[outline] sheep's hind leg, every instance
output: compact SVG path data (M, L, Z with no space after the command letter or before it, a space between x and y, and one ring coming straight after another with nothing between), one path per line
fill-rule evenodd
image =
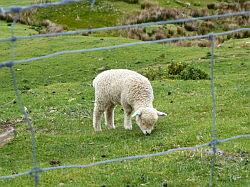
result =
M131 106L127 104L123 104L124 112L124 128L130 130L132 130L132 123L131 118L132 112L132 108Z
M104 111L99 108L98 105L95 105L93 115L93 126L95 131L99 131L103 130L101 128L101 121L102 115Z
M105 117L106 125L109 127L107 128L114 129L115 129L114 120L114 111L115 105L111 104L113 105L111 105L106 109L105 113Z

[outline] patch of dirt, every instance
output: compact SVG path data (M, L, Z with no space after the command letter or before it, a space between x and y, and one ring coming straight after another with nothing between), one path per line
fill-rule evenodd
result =
M21 119L8 120L4 122L0 123L0 148L4 146L10 142L15 138L16 133L15 129L16 125L23 122L24 121L22 117Z
M25 122L24 121L24 119L22 118L18 118L20 119L8 120L0 123L0 133L3 132L7 131L12 128L15 128L17 124Z
M4 132L0 134L0 148L2 147L11 141L15 138L15 129L12 127L9 128Z

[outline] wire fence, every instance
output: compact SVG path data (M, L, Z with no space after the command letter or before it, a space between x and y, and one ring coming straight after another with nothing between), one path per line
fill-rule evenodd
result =
M18 177L29 175L33 177L35 186L39 186L39 177L41 173L61 169L79 168L83 169L100 165L129 160L148 158L167 155L179 151L192 151L204 147L211 146L213 153L213 157L211 160L209 186L214 186L214 178L217 147L218 144L242 138L250 138L250 134L245 134L239 135L225 139L218 139L217 135L216 118L216 99L214 81L214 65L215 61L214 54L216 37L244 31L250 31L250 28L243 28L225 32L216 33L212 33L204 35L191 36L187 37L170 38L152 41L146 41L122 44L104 47L84 49L75 50L61 51L43 56L35 57L27 59L16 60L16 40L28 40L36 38L53 37L57 36L72 35L84 33L105 31L145 27L153 25L159 25L173 23L182 23L200 20L220 19L233 16L250 15L250 11L246 11L242 12L233 13L201 17L166 21L154 22L131 25L126 25L93 29L85 29L68 32L44 34L20 37L21 36L15 36L14 29L17 18L12 22L11 28L12 38L1 38L0 42L5 42L12 41L12 51L11 60L0 63L0 69L5 67L9 68L12 77L16 98L22 113L30 131L32 139L32 169L21 173L5 176L0 176L0 179L12 179ZM212 119L211 138L211 142L190 147L184 147L172 149L157 153L142 155L138 155L116 158L92 163L85 165L69 165L45 168L40 168L38 159L37 158L37 148L34 128L24 104L17 85L17 81L15 71L12 69L15 64L28 63L43 59L52 58L60 55L69 54L84 53L98 51L108 50L139 45L162 43L189 40L196 40L198 39L207 39L211 42L210 73L211 86L212 108ZM22 7L0 8L0 13L18 13L36 8L45 8L51 6L63 5L74 2L80 2L80 0L64 0L60 2L41 4ZM91 6L93 6L94 2L93 0Z

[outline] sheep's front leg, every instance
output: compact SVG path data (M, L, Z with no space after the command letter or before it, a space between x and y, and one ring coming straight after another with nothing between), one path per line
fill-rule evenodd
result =
M107 128L114 129L115 129L114 120L114 110L115 106L113 105L111 105L106 109L105 114L105 119L106 125L109 127Z
M132 108L131 106L127 104L123 104L124 112L124 128L130 130L132 130L132 123L131 118L132 112Z
M101 128L101 118L104 111L105 110L101 110L101 108L96 104L95 103L93 114L93 126L95 130L95 131L99 131L103 130Z

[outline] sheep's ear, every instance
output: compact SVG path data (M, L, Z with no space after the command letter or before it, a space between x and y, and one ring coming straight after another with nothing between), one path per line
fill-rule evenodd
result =
M157 115L160 116L167 116L167 114L163 112L157 111Z
M132 116L132 118L136 116L140 116L141 115L141 111L137 110L137 112L136 110Z

